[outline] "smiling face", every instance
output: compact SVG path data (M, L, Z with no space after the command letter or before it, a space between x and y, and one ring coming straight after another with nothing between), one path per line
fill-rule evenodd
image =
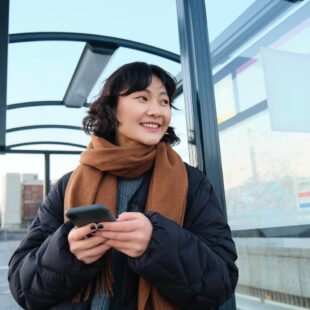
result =
M168 95L163 82L153 74L150 85L144 90L134 92L126 96L119 96L116 111L116 117L120 124L116 129L116 144L120 146L141 144L148 145L154 145L160 142L168 128L171 118L171 108Z

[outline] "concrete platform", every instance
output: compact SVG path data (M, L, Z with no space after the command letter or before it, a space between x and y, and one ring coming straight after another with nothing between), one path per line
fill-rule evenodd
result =
M0 306L1 309L11 310L22 309L17 304L13 298L10 292L8 282L7 280L8 262L12 254L17 247L20 243L20 240L13 240L5 241L1 240L0 243Z

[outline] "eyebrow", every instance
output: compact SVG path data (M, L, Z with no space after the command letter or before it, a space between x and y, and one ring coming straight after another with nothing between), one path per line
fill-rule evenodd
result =
M160 96L164 96L162 95L167 96L169 97L167 92L165 91L163 91L159 93ZM145 91L149 93L152 92L150 90L146 89L140 91Z
M166 91L160 92L159 96L160 95L163 95L168 96L168 93Z

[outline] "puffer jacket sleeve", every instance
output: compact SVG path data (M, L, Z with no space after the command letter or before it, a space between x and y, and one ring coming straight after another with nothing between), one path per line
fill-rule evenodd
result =
M67 237L69 232L73 226L72 222L63 223L63 202L65 187L69 178L69 174L58 181L46 198L39 210L37 216L24 239L13 255L9 263L9 268L8 277L11 293L19 305L26 309L48 309L50 306L55 305L67 298L73 297L84 285L90 281L102 266L102 260L90 265L86 265L76 259L70 252Z
M147 214L153 225L153 233L147 250L141 257L133 259L129 257L129 263L133 271L147 280L153 285L166 297L184 309L207 309L225 302L234 291L238 277L238 272L235 262L237 256L234 243L222 209L208 180L198 169L191 168L189 176L189 193L187 203L187 209L183 228L172 221L157 213L151 213Z

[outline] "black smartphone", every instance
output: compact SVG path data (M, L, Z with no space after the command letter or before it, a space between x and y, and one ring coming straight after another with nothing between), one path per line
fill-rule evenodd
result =
M108 222L115 221L115 217L111 214L110 210L105 206L101 204L97 204L93 205L90 205L77 207L68 209L66 213L66 215L76 226L80 227L91 223Z

